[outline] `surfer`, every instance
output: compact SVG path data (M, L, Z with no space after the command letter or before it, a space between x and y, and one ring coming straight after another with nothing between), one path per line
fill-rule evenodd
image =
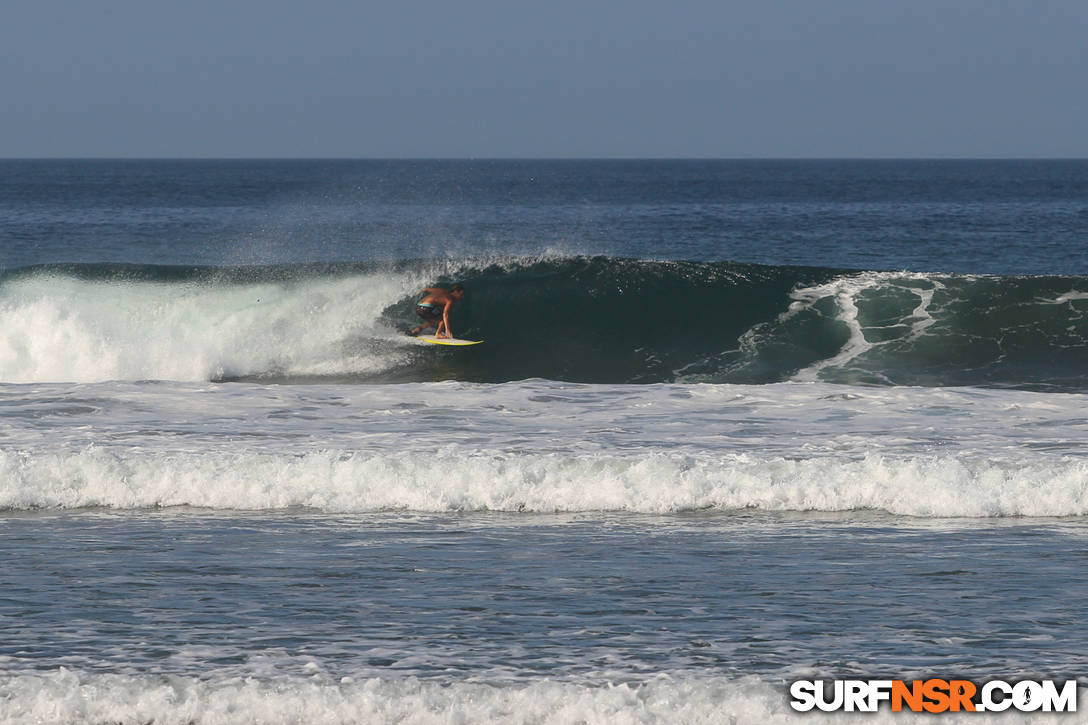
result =
M436 325L435 338L453 338L449 324L449 312L455 302L463 299L466 291L462 285L456 284L449 290L437 287L428 287L423 290L424 296L415 304L415 313L424 320L423 324L407 332L411 336L416 336L426 328Z

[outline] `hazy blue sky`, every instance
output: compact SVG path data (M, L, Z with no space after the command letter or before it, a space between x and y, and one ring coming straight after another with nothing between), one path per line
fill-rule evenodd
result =
M0 157L1088 157L1088 2L964 0L695 1L691 0L377 1L268 0L234 1L5 0L0 11Z

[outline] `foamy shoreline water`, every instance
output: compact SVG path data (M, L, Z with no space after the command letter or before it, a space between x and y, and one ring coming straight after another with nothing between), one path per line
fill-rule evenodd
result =
M402 723L406 725L435 725L463 723L512 723L614 725L749 723L827 723L844 721L843 714L797 713L788 708L786 688L753 677L737 679L664 675L640 682L588 685L548 680L504 685L472 682L438 683L414 679L371 678L330 682L318 675L309 678L235 679L208 681L182 677L98 675L64 669L53 672L0 678L0 723L16 725L32 721L44 725L67 723L136 723L222 725L243 721L276 724L350 725L365 722ZM1068 723L1068 714L1013 714L981 716L985 722ZM933 716L891 713L886 706L881 712L859 716L872 723L928 722ZM980 721L977 713L944 713L940 720L955 725Z

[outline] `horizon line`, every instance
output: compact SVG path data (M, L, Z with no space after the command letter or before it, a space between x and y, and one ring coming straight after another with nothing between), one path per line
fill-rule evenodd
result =
M526 162L530 161L549 162L637 162L660 161L683 162L747 161L761 162L786 161L795 162L902 161L1088 161L1088 156L795 156L583 156L341 156L104 156L0 156L0 161L201 161L334 161L427 162Z

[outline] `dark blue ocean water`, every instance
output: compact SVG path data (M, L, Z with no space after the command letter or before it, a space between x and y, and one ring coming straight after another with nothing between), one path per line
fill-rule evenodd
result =
M785 685L798 677L1084 678L1088 503L1088 161L0 161L0 558L0 723L792 722ZM422 286L459 282L470 290L450 321L457 334L485 342L468 350L440 350L403 336Z
M971 274L1088 274L1088 161L24 161L0 161L0 261L6 269L59 262L223 265L409 259L451 255L534 254L550 250L565 254Z

